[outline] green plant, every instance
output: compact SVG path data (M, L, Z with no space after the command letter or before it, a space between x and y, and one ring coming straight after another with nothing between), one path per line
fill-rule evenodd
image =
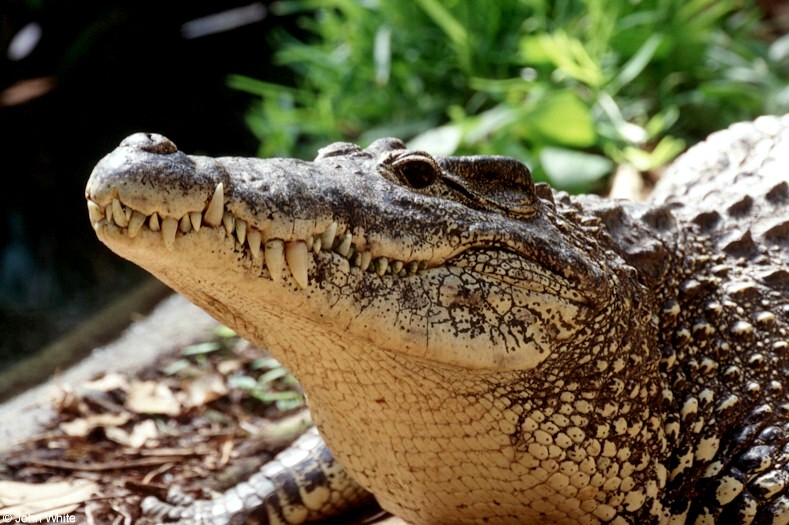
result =
M366 143L388 134L412 140L409 145L442 154L496 153L516 156L531 164L538 178L548 178L559 187L586 190L618 163L628 163L643 171L662 167L684 148L684 144L736 120L789 109L788 69L784 41L768 42L758 37L760 15L748 0L649 0L633 1L577 0L526 0L495 2L484 0L376 0L293 0L274 3L275 13L303 13L302 27L311 37L306 43L280 32L274 36L280 49L276 61L294 72L295 86L284 86L237 76L230 78L231 86L261 96L248 115L249 126L261 141L260 155L312 156L319 146L338 139Z

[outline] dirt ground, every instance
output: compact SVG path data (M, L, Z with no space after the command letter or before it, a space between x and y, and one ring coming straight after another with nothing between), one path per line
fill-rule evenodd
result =
M299 385L275 360L220 325L180 296L173 295L158 305L150 314L132 324L115 340L97 350L74 367L0 405L0 514L29 518L59 516L81 523L138 523L142 498L152 495L163 499L174 484L195 497L205 498L244 479L285 446L310 423ZM345 519L341 523L402 523L401 520L372 515Z

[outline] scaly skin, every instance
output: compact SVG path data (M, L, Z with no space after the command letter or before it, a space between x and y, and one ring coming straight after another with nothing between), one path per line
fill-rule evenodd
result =
M435 158L388 138L363 149L344 143L322 149L315 161L188 157L162 136L137 134L96 166L86 190L92 222L100 239L116 252L142 266L253 342L270 349L301 381L320 432L340 464L388 510L411 523L789 523L788 421L789 319L789 117L735 126L685 154L647 204L612 202L591 196L572 198L533 183L526 167L503 157Z

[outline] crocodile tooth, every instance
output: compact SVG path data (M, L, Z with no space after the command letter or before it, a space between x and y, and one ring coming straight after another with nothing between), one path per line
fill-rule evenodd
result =
M321 237L316 237L312 247L313 253L317 254L321 251L322 245L322 241Z
M178 226L178 220L171 218L163 218L161 225L161 230L164 242L167 249L171 251L174 249L175 239L176 234Z
M370 251L360 252L360 267L362 271L366 271L370 266L372 259L372 254Z
M408 273L413 274L417 273L418 267L418 262L416 261L412 261L408 263L407 263L405 267Z
M398 260L395 261L391 263L392 274L399 274L403 267L403 262Z
M112 204L108 204L104 209L104 214L109 225L114 224L114 221L112 208Z
M284 255L289 268L294 279L300 287L304 289L308 286L308 250L305 242L300 241L286 243Z
M149 229L152 231L156 232L160 231L160 223L158 214L155 212L150 216L149 223Z
M224 200L223 183L220 182L217 186L203 217L204 222L210 226L215 227L219 226L223 219L224 207Z
M352 236L350 232L346 232L340 244L336 249L337 253L338 253L344 257L348 258L351 252Z
M124 213L127 221L130 220L132 213L133 210L132 209L128 207L124 207Z
M135 210L133 212L128 225L128 233L129 237L134 238L138 233L145 221L147 217L143 214Z
M113 218L115 222L119 227L123 228L128 226L128 220L121 204L117 198L112 200L112 206Z
M92 201L88 201L87 206L88 204L88 210L91 223L96 223L100 221L104 218L104 213L99 205Z
M361 263L361 253L359 252L355 252L353 256L349 259L351 263L352 266L356 267L360 267Z
M225 212L222 219L223 224L228 236L232 236L235 228L235 220L233 216L230 212Z
M190 221L195 231L199 231L202 225L203 216L201 212L190 212L189 217Z
M335 239L338 226L337 222L332 222L326 230L321 236L321 240L322 248L329 251L332 247Z
M261 232L251 227L247 235L247 241L253 258L257 259L260 255L261 237Z
M247 229L247 225L246 221L240 219L235 221L235 229L236 235L240 244L244 244L246 240Z
M382 256L375 260L374 265L375 270L378 275L383 276L386 272L388 268L388 259Z
M187 233L191 231L192 225L191 227L191 222L189 217L188 214L182 217L179 221L179 229L180 229L182 233Z
M273 281L279 281L281 278L285 264L284 255L284 242L281 240L271 240L266 242L265 247L265 259L266 265Z
M308 236L306 240L306 242L307 250L310 251L313 249L315 238L314 236Z

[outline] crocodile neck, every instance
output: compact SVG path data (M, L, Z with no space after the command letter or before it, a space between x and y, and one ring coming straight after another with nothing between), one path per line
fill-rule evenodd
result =
M493 521L530 520L541 523L580 521L592 511L605 518L615 507L597 502L614 485L619 489L618 503L646 517L665 488L667 446L662 423L668 416L662 408L666 386L659 372L658 327L653 311L659 300L638 279L639 274L619 257L612 256L610 306L601 309L598 318L588 320L589 327L608 326L606 334L597 333L593 328L534 369L526 371L469 370L405 356L380 347L375 336L359 339L342 332L323 333L320 326L280 317L263 331L278 332L284 324L293 327L295 332L314 334L291 349L286 341L271 342L272 348L286 348L281 358L297 374L308 396L315 421L339 461L388 509L408 521L425 522L425 509L432 509L428 522L465 522L456 511L467 507L476 494L499 494L495 500L473 512ZM594 206L580 213L577 200L546 200L558 229L584 231L586 240L611 253L626 254L602 220L596 219ZM620 219L636 223L650 208L640 205L620 209ZM540 507L546 494L560 495L564 503L562 509ZM664 243L665 267L675 261L676 250ZM464 473L465 490L457 491L458 471ZM436 469L447 457L455 466ZM623 320L613 326L607 318ZM493 474L502 467L508 475Z

